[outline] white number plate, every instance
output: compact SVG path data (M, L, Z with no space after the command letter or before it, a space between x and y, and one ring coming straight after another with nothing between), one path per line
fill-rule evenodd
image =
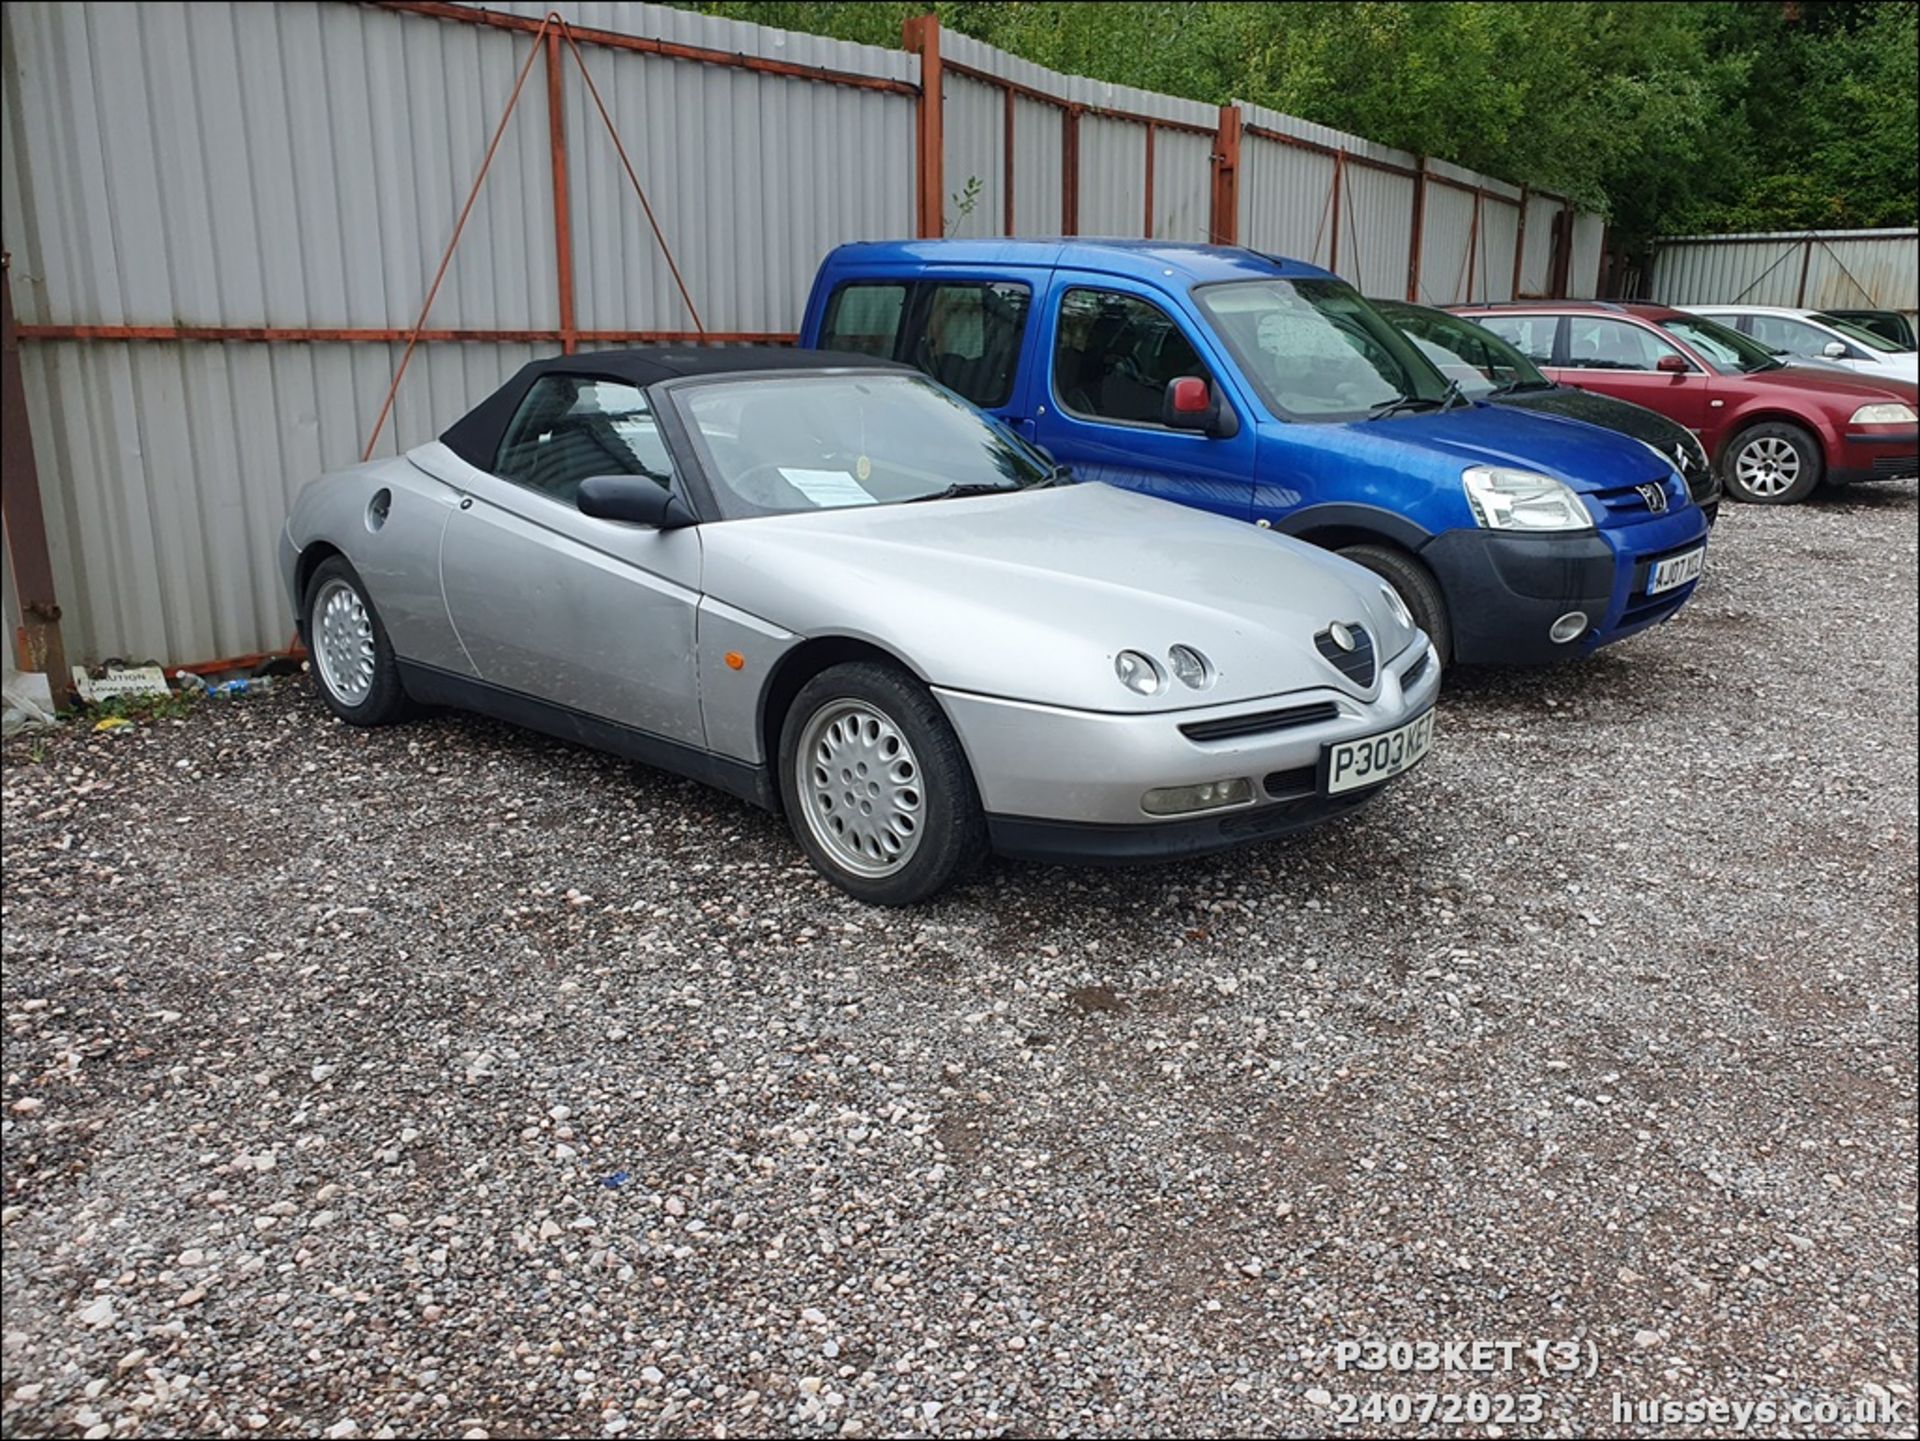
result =
M1333 795L1378 784L1416 765L1428 753L1432 740L1436 713L1431 709L1415 719L1395 729L1359 739L1332 744L1323 748L1324 794Z
M1659 594L1698 579L1704 571L1705 547L1657 562L1651 567L1647 588L1647 595Z

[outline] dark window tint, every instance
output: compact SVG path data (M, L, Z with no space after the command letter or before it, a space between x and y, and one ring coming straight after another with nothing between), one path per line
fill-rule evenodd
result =
M590 377L550 375L539 379L529 390L504 435L495 466L496 474L569 505L574 504L580 482L593 476L621 474L649 476L666 486L672 479L671 461L643 391L627 383Z
M1054 389L1060 405L1081 416L1133 423L1159 424L1165 387L1171 380L1189 375L1211 379L1195 351L1173 320L1155 305L1139 298L1101 291L1074 288L1062 297L1054 351Z
M1583 315L1569 316L1568 365L1575 368L1641 371L1654 371L1661 356L1680 353L1651 331L1629 322Z
M927 287L925 323L909 357L921 370L975 404L987 408L1005 405L1011 396L1031 294L1028 286L1012 282L934 284Z
M821 334L821 348L861 353L891 359L894 355L908 288L903 284L864 283L841 286L830 299Z
M1551 364L1557 318L1552 316L1480 314L1472 317L1473 321L1509 342L1537 364L1544 365Z

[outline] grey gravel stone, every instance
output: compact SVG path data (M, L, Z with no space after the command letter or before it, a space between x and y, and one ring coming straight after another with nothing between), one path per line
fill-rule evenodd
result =
M862 909L812 874L780 823L702 788L482 721L442 715L377 733L336 725L299 683L107 740L78 727L4 746L4 1422L7 1435L466 1435L1321 1434L1345 1393L1540 1389L1546 1435L1616 1434L1609 1399L1882 1395L1912 1405L1915 1361L1916 487L1902 483L1783 511L1729 506L1695 603L1661 630L1556 672L1451 676L1430 762L1352 820L1295 841L1160 869L1107 872L995 864L969 889L910 913ZM1551 1379L1363 1376L1334 1367L1336 1341L1392 1338L1590 1342L1596 1373Z

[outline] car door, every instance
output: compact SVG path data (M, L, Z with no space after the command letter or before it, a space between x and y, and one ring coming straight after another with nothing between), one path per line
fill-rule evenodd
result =
M659 530L584 516L574 502L581 481L598 474L641 474L675 487L674 467L644 391L628 383L576 375L547 375L532 385L504 435L491 473L446 456L442 476L460 495L443 536L440 580L450 621L480 680L491 686L685 744L703 744L695 655L700 559L699 527Z
M1701 434L1713 424L1713 375L1705 367L1651 327L1632 320L1599 314L1569 314L1559 342L1554 379L1646 407ZM1685 368L1677 371L1659 368L1676 360Z
M1197 330L1177 317L1150 291L1108 275L1057 270L1035 336L1024 405L1036 440L1074 471L1075 478L1137 490L1244 520L1251 517L1257 442L1253 411L1226 378L1232 373ZM1169 428L1160 422L1162 399L1169 381L1193 375L1211 382L1238 424L1235 434L1219 435Z

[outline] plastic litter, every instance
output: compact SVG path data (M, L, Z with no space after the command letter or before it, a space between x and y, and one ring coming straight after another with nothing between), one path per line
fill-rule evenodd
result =
M4 672L4 715L0 719L0 732L10 736L20 731L48 727L57 723L48 676L35 672L21 672L8 663Z
M113 733L137 729L136 723L126 717L110 716L98 721L92 728L95 733Z
M213 697L227 699L243 696L255 696L271 693L274 683L272 677L259 676L238 678L207 687L207 694Z
M601 1183L603 1187L610 1189L617 1189L624 1185L629 1178L629 1173L625 1171L617 1171L603 1178Z

